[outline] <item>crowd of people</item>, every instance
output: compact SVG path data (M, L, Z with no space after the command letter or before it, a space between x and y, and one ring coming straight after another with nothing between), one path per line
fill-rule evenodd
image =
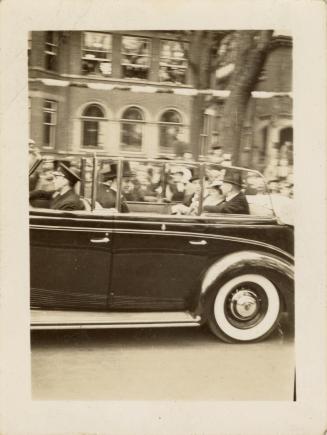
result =
M248 195L263 194L267 193L265 182L259 174L253 171L237 170L229 167L222 158L221 149L205 166L205 172L199 173L200 169L189 156L187 160L171 161L169 159L157 161L124 161L121 170L121 188L120 209L123 213L129 211L129 203L171 203L171 213L189 215L198 214L200 202L200 193L203 188L202 209L204 213L220 213L249 214ZM84 210L89 208L92 194L92 177L93 167L89 160L81 180L81 166L79 158L61 159L43 158L42 165L34 170L30 178L30 203L32 207L66 210ZM118 175L119 169L117 161L105 159L99 162L95 203L98 208L113 209L117 207ZM30 143L30 168L37 164L41 157L33 143ZM275 180L271 180L268 184L269 191L273 193L290 187L277 185ZM81 185L83 185L83 195L79 196ZM291 196L290 192L284 191L286 195Z
M279 148L274 147L271 152L270 160L264 171L265 178L268 180L269 189L270 193L277 194L290 198L293 198L293 160L292 143L287 141Z

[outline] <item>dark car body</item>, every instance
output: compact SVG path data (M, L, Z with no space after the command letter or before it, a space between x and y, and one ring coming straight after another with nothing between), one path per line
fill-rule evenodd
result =
M129 202L130 213L117 212L122 201L119 188L117 209L108 210L93 208L81 211L70 211L32 208L30 212L30 247L32 328L95 328L161 326L195 326L208 322L216 335L227 341L254 341L266 337L276 326L282 311L292 315L294 308L293 269L293 228L289 225L281 223L276 216L213 214L200 213L191 216L167 214L171 205L164 202L157 204L151 203ZM225 308L235 314L233 327L243 329L245 336L231 335L222 325L216 331L213 308L219 289L239 275L246 277L244 286L229 292L224 302ZM266 331L247 338L246 331L259 323L269 312L270 297L260 296L260 290L256 293L255 288L261 284L259 278L251 285L251 277L261 277L272 283L280 300L278 315ZM90 203L95 204L93 185Z

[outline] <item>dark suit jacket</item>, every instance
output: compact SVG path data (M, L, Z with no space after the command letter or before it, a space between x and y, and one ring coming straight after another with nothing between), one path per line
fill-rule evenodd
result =
M30 204L32 207L39 208L50 208L50 207L52 196L54 192L45 191L41 190L34 190L30 192L29 197Z
M50 206L51 209L64 210L84 210L85 208L83 203L80 199L78 195L71 189L70 189L62 195L58 195L51 199Z
M169 188L172 194L171 199L172 202L183 202L185 195L185 188L183 191L179 191L174 183L169 183Z
M83 203L80 199L78 195L71 189L62 195L58 195L53 198L54 192L50 191L37 190L30 193L30 203L33 207L42 208L47 208L61 210L84 210L85 208Z
M249 206L245 196L242 191L238 193L238 194L229 201L224 201L215 206L204 206L204 212L220 213L243 214L249 214Z
M99 184L97 187L97 195L96 200L100 203L103 208L115 208L116 204L117 192L108 186L104 184ZM123 200L121 203L121 209L122 213L129 212L127 205Z
M183 201L183 205L190 207L188 206L190 206L195 195L195 193L190 193L192 194L185 194Z

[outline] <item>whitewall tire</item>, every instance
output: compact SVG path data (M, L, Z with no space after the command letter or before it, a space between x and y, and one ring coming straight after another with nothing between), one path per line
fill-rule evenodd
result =
M212 305L210 308L209 325L214 334L223 340L229 342L251 342L258 341L268 336L275 328L279 319L281 311L281 300L277 289L273 283L264 276L257 274L243 274L228 281L219 289L214 297Z

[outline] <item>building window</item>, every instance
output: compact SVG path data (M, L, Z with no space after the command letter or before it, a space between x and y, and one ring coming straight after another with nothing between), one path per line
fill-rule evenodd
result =
M187 80L188 59L187 61L189 44L184 42L170 41L164 40L166 41L161 41L160 52L159 77L160 82L176 83L181 84L185 84Z
M83 139L82 146L85 147L98 147L100 144L100 137L102 134L101 124L104 119L104 114L102 108L95 104L91 104L83 111L82 118L82 126L83 136L82 141Z
M45 100L43 108L43 147L49 147L53 148L55 145L55 134L57 118L57 102L50 100Z
M222 119L224 104L225 103L219 102L213 106L205 110L203 121L203 126L202 143L201 154L205 155L212 151L212 148L219 146L223 147L221 141Z
M151 41L145 38L129 36L122 36L122 74L123 78L139 79L148 80L150 65Z
M56 71L57 69L57 65L58 43L58 34L55 32L51 31L47 31L45 37L45 68L48 70L52 71Z
M221 123L222 116L220 114L212 117L211 118L211 122L210 141L210 146L212 147L221 145L220 143Z
M135 107L130 107L124 111L121 120L121 150L127 152L141 152L142 150L143 127L144 123L144 117L143 113L139 108Z
M160 118L159 131L159 150L161 154L176 154L176 146L181 142L180 138L182 133L182 118L180 114L175 110L168 110L164 112Z
M82 70L83 74L91 75L104 76L104 77L111 76L112 72L112 37L110 34L94 32L83 32L82 37L83 37L82 48Z

